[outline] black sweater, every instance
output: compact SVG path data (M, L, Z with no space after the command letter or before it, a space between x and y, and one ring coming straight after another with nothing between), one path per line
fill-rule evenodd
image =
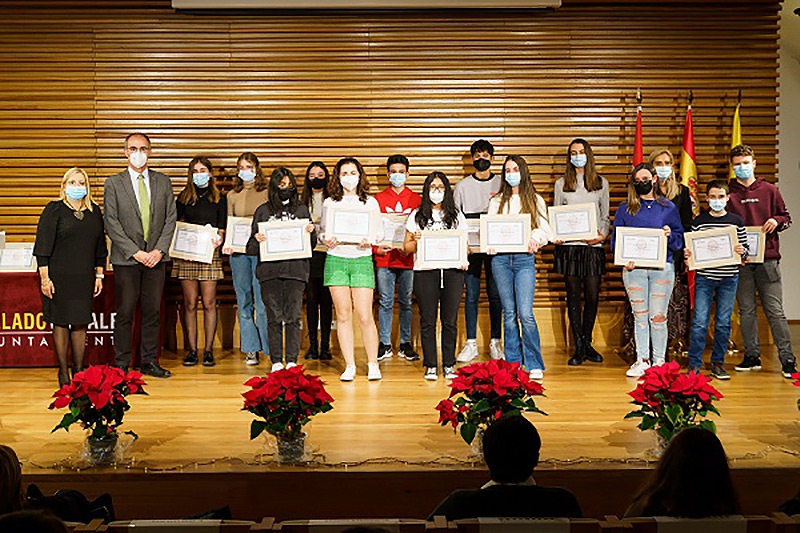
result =
M297 259L274 261L259 261L256 270L256 275L259 281L263 282L275 279L292 279L307 282L309 277L310 269L310 258L306 259ZM247 245L247 254L259 256L259 244L254 235L258 232L258 223L279 220L310 219L309 209L304 205L298 204L293 212L283 208L280 212L274 212L269 202L265 202L254 212L251 236ZM312 250L316 245L316 232L310 232Z

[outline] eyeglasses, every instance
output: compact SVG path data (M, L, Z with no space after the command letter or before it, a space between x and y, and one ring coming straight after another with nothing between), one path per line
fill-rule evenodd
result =
M429 191L444 192L446 191L446 188L443 186L431 186Z

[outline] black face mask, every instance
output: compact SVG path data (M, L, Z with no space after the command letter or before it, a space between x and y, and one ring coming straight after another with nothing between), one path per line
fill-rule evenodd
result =
M638 182L638 181L634 183L634 187L638 195L644 195L648 194L652 191L653 185L652 181L649 180L644 182Z
M322 178L318 178L314 179L309 179L309 183L312 189L317 189L315 190L323 189L326 185L326 179Z
M294 187L288 187L286 188L280 188L278 192L278 196L281 201L284 202L292 198L294 191Z
M473 161L473 165L476 170L480 172L483 172L487 170L491 167L491 161L487 159L481 158Z

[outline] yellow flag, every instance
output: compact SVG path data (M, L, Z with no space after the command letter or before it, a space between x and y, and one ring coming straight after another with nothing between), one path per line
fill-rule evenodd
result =
M731 148L743 143L742 142L741 128L740 109L740 104L737 104L734 115L733 122L731 142ZM734 179L735 175L733 169L733 167L729 165L729 175L730 179Z

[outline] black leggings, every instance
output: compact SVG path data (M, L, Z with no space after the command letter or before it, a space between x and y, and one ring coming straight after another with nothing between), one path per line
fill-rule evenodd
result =
M329 350L332 318L332 300L329 288L324 285L324 277L310 277L306 287L306 316L310 346L315 349L319 347L320 351L324 351ZM318 347L317 341L318 321L321 327L321 341Z
M592 341L592 333L597 315L601 276L565 276L568 314L576 346L580 346L583 339L589 345Z

